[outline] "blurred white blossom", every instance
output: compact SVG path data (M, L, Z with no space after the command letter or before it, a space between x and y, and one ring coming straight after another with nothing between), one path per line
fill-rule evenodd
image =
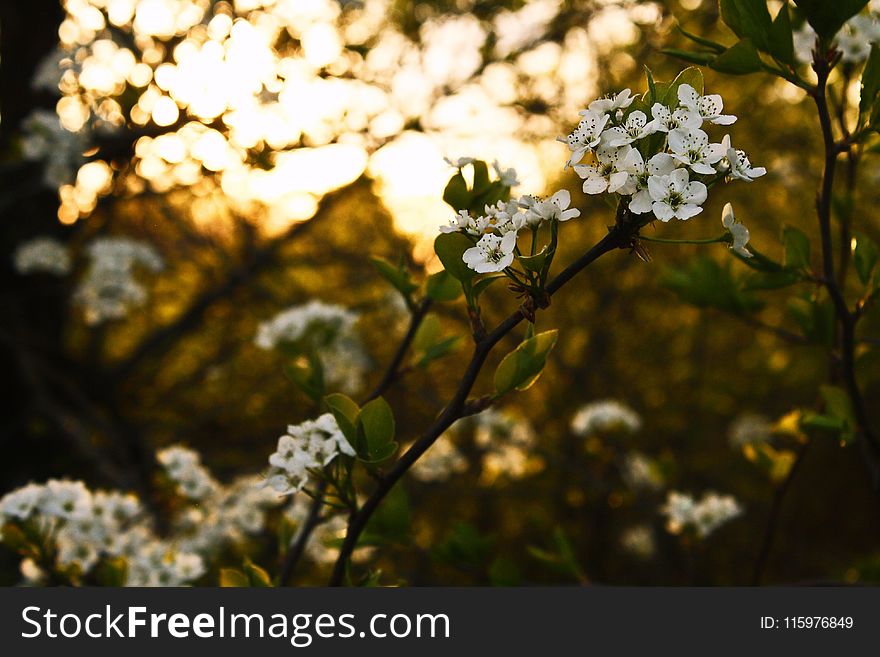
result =
M578 436L588 436L601 433L619 432L626 433L635 433L642 427L641 419L636 412L624 404L614 399L607 399L592 402L584 406L576 413L571 422L571 430Z
M71 258L66 246L56 239L48 237L37 237L17 245L14 255L14 264L16 271L20 274L28 274L41 272L61 276L68 274L71 269Z

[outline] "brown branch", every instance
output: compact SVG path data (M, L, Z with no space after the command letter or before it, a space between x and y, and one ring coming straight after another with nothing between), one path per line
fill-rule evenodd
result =
M400 458L380 481L377 487L360 509L351 516L346 535L334 568L330 583L331 587L343 585L349 561L361 534L375 511L394 486L443 433L466 411L468 396L488 356L495 345L524 319L522 312L518 309L475 344L474 352L456 391L444 409L433 423ZM618 222L605 237L553 279L546 287L547 296L552 295L595 260L612 250L628 246L638 229L638 224L622 221L619 216Z

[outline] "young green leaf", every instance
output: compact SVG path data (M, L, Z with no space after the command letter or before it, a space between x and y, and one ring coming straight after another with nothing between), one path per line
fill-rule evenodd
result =
M402 263L398 265L394 265L385 259L378 257L370 257L371 261L381 275L396 289L406 298L419 287L413 282L409 273L404 267Z
M229 568L224 568L220 569L219 582L220 587L250 587L251 585L249 578L242 572L238 570Z
M827 41L831 40L848 20L857 14L867 5L869 0L794 0L795 5L801 10L809 23L822 38ZM727 0L732 3L735 0Z
M448 302L453 301L460 297L462 293L462 289L459 281L444 270L431 275L426 282L426 293L428 297L437 302Z
M243 568L244 572L250 580L250 586L257 587L263 588L268 587L272 587L271 579L266 571L246 557L244 561Z
M856 235L855 240L856 244L853 255L855 268L862 284L867 285L878 259L878 248L875 242L869 238L863 235Z
M793 33L789 9L787 2L783 4L772 24L770 32L769 47L769 52L775 59L784 64L791 65L795 64L793 41Z
M393 412L389 405L381 396L364 405L361 409L357 421L358 433L363 435L370 460L381 460L391 455L396 448L394 443L395 429L395 422Z
M679 87L684 84L688 84L696 90L699 94L703 94L704 90L704 82L702 73L697 67L688 67L679 73L677 77L672 81L664 91L661 102L672 109L677 108L679 103L678 92ZM659 93L660 85L657 85Z
M468 267L462 259L463 253L474 245L463 233L444 233L435 238L434 249L445 269L452 276L462 282L469 282L477 273Z
M735 75L744 75L762 71L762 63L755 45L746 37L714 59L710 64L711 68L720 72Z
M539 377L546 363L547 357L554 347L558 338L558 330L552 330L538 334L522 343L513 351L506 355L497 368L494 377L496 395L500 396L514 389L524 390L531 386Z
M749 38L762 51L769 51L770 38L772 23L766 0L720 0L720 7L723 20L737 36L743 39Z
M342 432L350 443L354 444L357 438L357 422L360 409L356 403L348 397L340 393L334 393L324 398L324 402L328 407L336 420Z
M800 230L792 226L786 226L783 230L783 240L785 251L785 256L784 263L787 268L801 270L807 270L811 268L811 260L810 256L811 250L809 238Z
M724 45L690 32L679 26L676 27L681 34L690 40L708 49L716 54L722 53L726 48Z
M443 193L443 200L453 208L456 212L468 208L471 200L471 192L468 190L467 185L461 171L458 171L449 181Z
M875 104L880 87L880 47L876 43L872 48L861 77L861 89L859 109L861 116L869 115Z

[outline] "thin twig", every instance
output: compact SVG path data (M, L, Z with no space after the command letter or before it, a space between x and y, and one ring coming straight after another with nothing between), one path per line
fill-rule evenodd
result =
M443 433L459 418L465 409L468 396L489 354L495 345L524 319L522 312L518 309L499 324L475 345L474 352L456 391L444 409L433 423L400 458L382 479L374 491L350 520L345 538L336 562L330 582L330 586L341 586L345 579L349 561L361 534L375 511L394 486ZM605 237L548 283L546 290L548 297L556 292L576 275L601 256L613 250L629 245L639 226L619 220Z

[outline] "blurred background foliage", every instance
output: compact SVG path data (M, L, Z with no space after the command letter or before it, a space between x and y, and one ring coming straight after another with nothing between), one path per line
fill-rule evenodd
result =
M441 158L472 155L518 168L524 194L568 187L583 216L567 224L557 263L567 263L604 234L614 212L581 192L578 178L561 170L567 150L552 139L571 130L579 110L599 94L625 87L643 91L645 65L662 81L682 68L658 49L684 45L674 26L729 43L712 0L511 2L493 0L264 2L42 0L2 4L0 98L3 371L8 373L1 428L0 492L52 476L72 475L96 487L149 488L151 451L179 441L198 450L219 479L262 470L284 426L313 416L316 408L282 373L283 358L253 346L257 325L281 310L315 298L352 307L371 361L365 390L376 382L407 325L399 304L368 258L404 259L416 273L440 268L429 247L437 225L449 217L439 198L450 171ZM538 328L560 328L559 342L538 385L505 400L504 409L532 424L537 464L520 477L486 477L465 433L456 437L470 464L444 483L409 479L385 515L397 536L373 556L382 584L527 584L590 581L613 584L742 584L750 582L777 484L728 440L729 427L746 412L777 419L797 407L814 406L829 363L821 345L791 344L761 324L800 331L787 308L791 291L774 293L763 307L744 313L683 303L669 287L676 269L697 267L697 280L748 271L723 248L652 244L650 264L622 251L603 259L570 284L539 317ZM724 95L726 110L739 116L736 142L770 173L755 183L722 189L694 221L645 229L648 236L715 237L723 203L732 202L759 250L779 257L784 224L814 234L813 204L822 158L817 122L803 93L765 75L727 78L706 70L706 90ZM875 581L880 571L880 509L854 448L813 439L785 500L764 582ZM82 264L67 278L16 275L11 266L13 249L27 237L57 236L77 254L97 235L130 235L150 242L167 263L164 271L144 277L149 300L122 319L90 327L70 297ZM699 544L685 545L663 528L663 490L635 492L621 476L620 464L633 449L658 459L668 489L733 493L745 513ZM453 391L466 351L411 371L388 395L403 440L416 437ZM87 150L65 181L43 185L43 163L22 158L22 122L36 107L58 112L64 125L87 135ZM643 429L632 436L577 437L569 422L583 404L606 397L621 400L642 415ZM224 72L203 68L175 74L208 41L222 43L244 22L258 30L239 29L243 60ZM861 169L855 204L858 230L880 240L876 214L879 167L868 158ZM60 96L33 84L60 39L64 45ZM880 384L874 351L865 346L861 381L875 418ZM516 302L499 286L483 297L488 324L509 314ZM633 526L646 526L656 545L648 556L626 549L623 535ZM460 304L437 308L445 335L469 331ZM17 582L17 557L0 547L0 582ZM299 574L300 583L322 583L327 571L316 563ZM267 538L256 561L273 571L278 561ZM199 146L195 123L222 137ZM86 161L104 163L92 176L75 174ZM864 329L880 336L876 309ZM274 54L263 73L261 42ZM494 362L522 336L511 336Z

